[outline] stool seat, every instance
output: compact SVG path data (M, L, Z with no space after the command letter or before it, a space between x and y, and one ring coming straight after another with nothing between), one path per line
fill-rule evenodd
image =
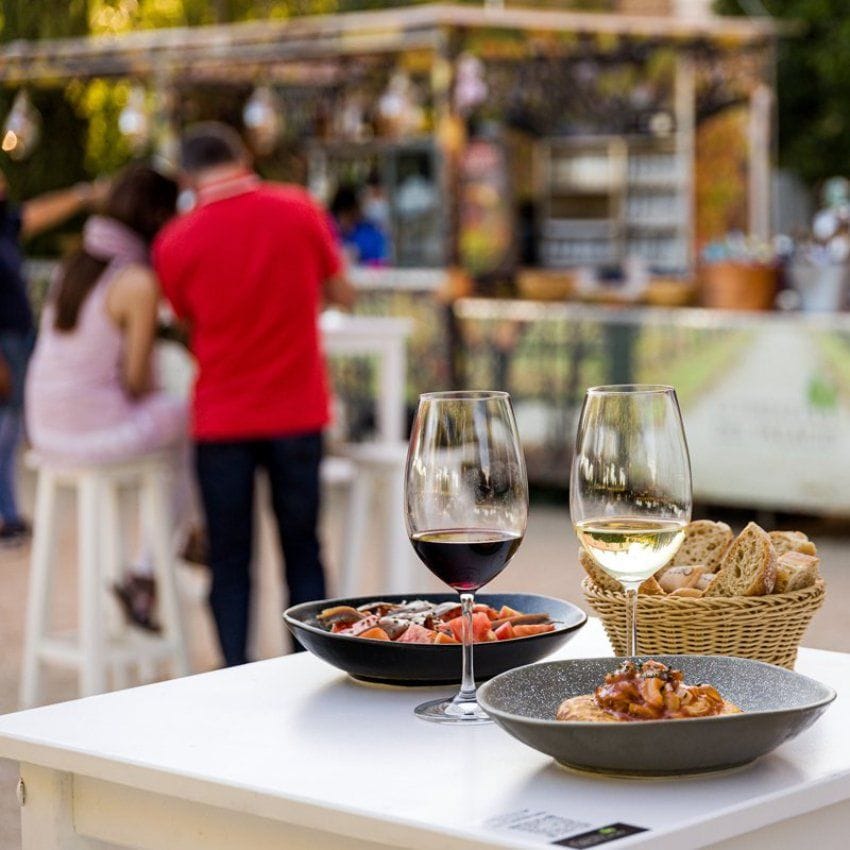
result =
M188 656L181 621L174 570L173 538L169 513L168 485L173 461L168 453L152 453L125 462L90 464L68 461L30 452L25 461L37 471L32 555L27 606L21 698L22 708L39 703L42 666L48 663L77 668L81 696L106 691L110 671L115 688L126 685L128 668L134 664L140 672L149 671L152 664L169 660L177 676L189 673ZM142 531L152 550L161 633L144 633L126 626L111 592L111 585L121 580L121 549L118 494L129 489L138 493L141 509ZM78 630L72 634L58 635L49 633L49 620L57 525L56 504L59 490L65 488L76 492L78 533Z

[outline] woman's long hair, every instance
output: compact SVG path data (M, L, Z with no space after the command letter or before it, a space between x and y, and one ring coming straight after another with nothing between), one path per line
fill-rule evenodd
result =
M178 190L176 182L145 164L138 163L126 167L112 184L101 214L122 223L150 244L163 225L174 215ZM72 331L76 326L80 311L86 299L109 263L92 256L82 247L67 258L63 266L54 296L55 312L55 329L62 331Z

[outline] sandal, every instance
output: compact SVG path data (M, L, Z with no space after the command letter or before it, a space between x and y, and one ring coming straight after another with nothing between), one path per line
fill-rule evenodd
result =
M113 585L113 591L122 608L126 619L129 624L138 626L150 632L157 633L161 631L160 625L154 621L152 615L156 600L156 588L154 579L145 576L129 575L123 583Z

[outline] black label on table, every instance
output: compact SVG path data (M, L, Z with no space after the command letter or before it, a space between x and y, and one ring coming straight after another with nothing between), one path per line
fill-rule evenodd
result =
M620 823L614 823L577 835L552 842L553 845L574 848L591 848L632 835L646 831L646 828Z

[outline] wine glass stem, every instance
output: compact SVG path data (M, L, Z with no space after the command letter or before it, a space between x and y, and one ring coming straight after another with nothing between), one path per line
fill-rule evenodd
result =
M626 654L629 658L637 655L637 626L638 604L638 591L639 583L635 584L628 584L624 583L626 598L626 641L627 639Z
M462 678L460 691L454 698L454 703L476 702L476 692L473 663L473 615L474 597L473 593L461 593L460 598L462 613Z

